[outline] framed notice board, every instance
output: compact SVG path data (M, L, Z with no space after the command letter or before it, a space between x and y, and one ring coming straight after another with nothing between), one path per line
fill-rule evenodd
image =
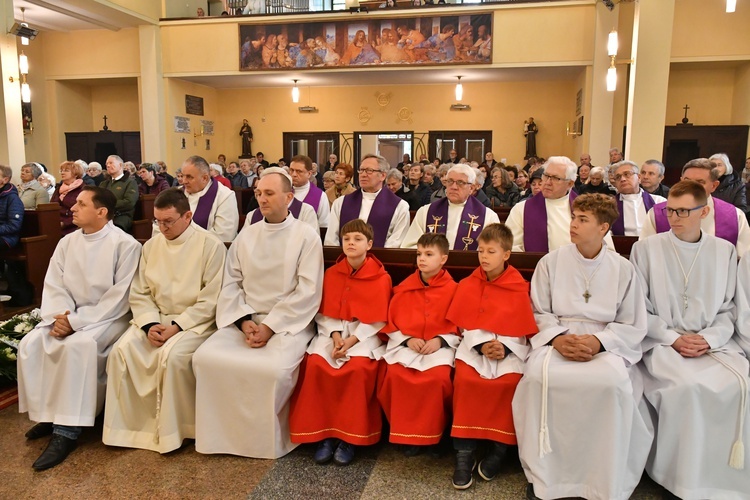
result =
M204 111L203 98L196 96L186 95L185 98L186 113L195 115L204 116Z

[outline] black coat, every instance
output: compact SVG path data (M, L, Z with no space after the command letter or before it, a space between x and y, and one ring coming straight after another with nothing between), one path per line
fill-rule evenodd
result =
M742 181L734 176L734 174L728 174L719 178L720 184L712 194L712 196L733 205L741 210L747 215L749 210L746 198L746 186Z

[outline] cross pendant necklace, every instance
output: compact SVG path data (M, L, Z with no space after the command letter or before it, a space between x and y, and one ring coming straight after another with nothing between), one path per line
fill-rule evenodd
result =
M687 311L689 297L687 291L690 276L692 272L703 245L704 240L702 238L692 263L688 272L686 274L683 266L676 248L672 239L672 237L670 234L669 240L671 244L677 261L683 276L684 280L683 292L681 295L683 302L683 313Z
M576 261L583 276L584 281L585 285L585 290L582 296L585 300L585 304L589 302L589 300L592 296L589 291L590 284L595 275L599 269L604 259L604 255L602 257L594 270L590 276L587 276L583 267L580 262ZM603 246L600 252L607 251Z

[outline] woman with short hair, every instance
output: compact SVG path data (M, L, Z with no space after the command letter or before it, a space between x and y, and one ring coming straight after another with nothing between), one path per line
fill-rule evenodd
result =
M52 203L59 203L60 207L60 212L62 235L64 236L75 231L77 227L73 222L73 214L71 210L81 192L84 185L82 178L83 176L83 170L81 166L71 161L66 161L61 164L59 169L61 177L61 182L56 189L51 199Z
M50 195L47 191L38 181L39 176L44 172L41 167L36 161L22 165L20 176L22 182L18 187L20 199L23 203L25 210L32 210L36 209L37 205L41 203L49 203L50 199Z

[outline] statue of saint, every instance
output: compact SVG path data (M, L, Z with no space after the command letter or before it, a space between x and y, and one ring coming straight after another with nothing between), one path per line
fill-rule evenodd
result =
M524 123L524 135L526 138L526 150L525 159L537 156L536 151L536 134L538 133L538 129L533 117L531 117L526 121Z
M253 139L252 129L249 124L247 119L243 119L243 124L238 134L242 137L242 153L241 158L252 157L251 146Z

